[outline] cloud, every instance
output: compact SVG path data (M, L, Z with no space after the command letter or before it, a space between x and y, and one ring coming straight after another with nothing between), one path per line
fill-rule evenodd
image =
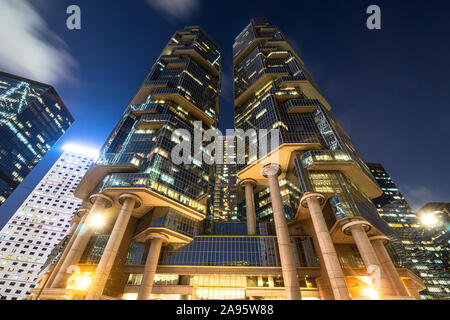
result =
M0 50L0 69L11 73L30 78L37 81L49 83L53 85L63 79L68 79L72 78L70 71L75 64L75 60L67 50L67 46L48 26L45 21L32 5L26 0L1 0L0 5L1 18L0 21L0 37L1 41Z
M189 17L199 6L199 0L146 0L146 2L156 10L162 12L163 14L167 14L171 17L177 19L183 19Z
M400 190L403 190L402 194L403 193L406 199L414 211L419 209L428 202L439 201L439 196L437 196L435 192L424 186L420 186L412 187L408 185L402 185Z

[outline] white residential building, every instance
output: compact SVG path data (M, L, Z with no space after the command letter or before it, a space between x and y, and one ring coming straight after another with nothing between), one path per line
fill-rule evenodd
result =
M42 267L52 250L66 235L70 229L70 222L81 203L80 199L74 197L73 193L79 182L96 159L96 151L71 145L64 146L64 152L7 223L0 232L0 299L7 300L20 300L25 298L31 288L35 287L35 281Z

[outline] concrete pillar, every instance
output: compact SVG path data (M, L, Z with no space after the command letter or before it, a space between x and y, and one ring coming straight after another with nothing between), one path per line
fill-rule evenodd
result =
M344 225L343 228L344 234L350 232L354 239L356 245L363 261L367 269L371 268L371 266L375 266L379 268L379 275L378 284L381 291L381 298L389 299L389 297L395 296L395 292L392 287L390 282L387 278L385 273L371 244L367 235L367 231L370 230L370 225L365 221L359 220L355 220L357 221L352 221Z
M301 294L299 286L296 267L287 224L284 211L278 178L280 171L280 166L273 164L266 166L262 169L262 175L266 177L268 180L274 219L281 262L286 295L288 300L301 300Z
M397 296L407 296L409 295L392 261L390 256L385 247L385 244L389 243L389 238L382 236L377 236L369 238L382 268L390 282Z
M301 200L301 205L308 208L319 245L325 267L332 289L335 300L349 300L350 296L339 259L335 248L322 212L321 205L325 199L323 195L316 193L306 193Z
M152 291L154 278L156 272L157 266L159 259L161 250L163 243L169 241L165 236L156 234L152 235L152 239L146 261L142 282L139 291L137 300L149 300Z
M88 300L100 300L109 276L121 242L134 209L139 207L141 204L140 198L131 194L124 194L119 197L119 202L123 205L119 213L110 236L99 263L85 299Z
M50 288L56 276L60 270L63 261L66 259L67 255L71 248L79 231L79 226L84 224L86 218L88 214L88 209L79 209L71 222L71 228L68 234L70 238L63 251L58 259L54 268L48 278L45 285L46 288Z
M66 288L66 283L70 275L68 272L70 266L77 265L94 231L92 227L89 227L89 220L97 213L112 206L113 200L108 196L101 194L95 194L90 197L90 201L94 203L82 224L80 223L79 229L72 245L65 258L62 262L58 272L53 281L51 288Z
M255 212L254 193L254 188L256 185L256 181L252 179L245 179L239 184L245 191L246 208L247 226L247 231L248 235L257 235L256 226L256 216Z

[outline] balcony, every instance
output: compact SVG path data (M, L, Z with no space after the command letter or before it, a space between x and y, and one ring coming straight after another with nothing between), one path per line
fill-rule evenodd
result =
M260 35L262 36L258 36L254 37L250 42L249 41L246 47L241 47L237 50L234 49L233 56L233 66L235 67L243 61L247 55L251 53L257 46L261 45L266 41L267 41L273 38L269 35L264 36Z
M135 153L111 153L102 155L96 164L90 168L76 189L74 195L79 198L84 199L99 185L106 175L113 173L127 173L138 172L145 159Z
M289 114L297 114L310 113L316 111L318 107L319 109L320 104L319 100L315 99L291 99L293 100L289 100L286 104L286 112Z
M315 170L323 170L323 167L330 164L339 164L346 163L354 161L349 155L342 151L320 150L315 151L311 151L307 152L303 155L301 159L303 167L308 168L311 166L314 166ZM319 166L321 168L316 168Z
M167 105L167 103L163 104L157 103L145 103L141 104L131 104L130 107L131 111L134 115L139 116L145 114L156 114L159 106L163 106Z
M186 97L184 93L181 89L173 88L160 88L162 89L157 89L153 92L152 99L157 100L162 100L166 101L169 100L175 102L183 107L196 118L199 119L209 125L213 125L216 121L215 119L209 116L209 115L199 108Z
M148 96L156 89L161 88L165 88L169 85L169 81L165 80L150 80L142 85L132 101L131 104L144 104L147 100Z
M190 243L194 237L198 233L199 227L199 222L191 219L188 217L170 208L155 208L141 219L136 229L135 241L140 242L145 242L147 238L153 234L163 234L168 238L170 243Z
M143 202L141 210L135 210L135 216L139 218L146 214L149 208L158 207L164 207L171 208L175 211L178 211L194 220L199 221L204 220L206 209L205 205L195 200L190 198L185 195L170 188L168 186L151 179L152 174L146 173L126 174L128 173L115 173L107 176L104 180L99 191L109 195L113 197L126 191L135 194L141 198Z
M150 114L143 114L136 125L136 129L141 130L156 130L161 129L169 120L170 122L171 117L170 115Z
M309 151L302 155L301 160L302 166L308 170L316 171L320 170L329 171L340 171L365 194L371 199L376 198L382 195L382 192L377 183L373 181L371 177L355 162L351 156L343 151L339 150L334 151L330 150L317 150L313 151Z
M285 76L289 75L287 68L282 68L279 67L275 68L266 68L262 70L262 72L257 75L258 79L251 84L247 89L235 97L235 106L238 107L247 101L271 81L279 78Z
M295 76L288 76L279 78L276 83L279 87L283 88L288 87L296 87L300 88L302 94L311 99L316 99L320 101L323 106L330 110L331 107L321 93L311 83L305 76L301 71L300 73Z
M193 45L189 45L191 46L185 46L177 48L174 52L174 54L181 55L186 55L190 57L197 63L208 71L214 76L218 78L220 75L219 68L216 67L212 62L208 60L200 49Z

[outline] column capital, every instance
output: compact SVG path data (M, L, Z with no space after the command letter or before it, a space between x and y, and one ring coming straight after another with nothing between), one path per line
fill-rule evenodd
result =
M282 171L280 165L275 163L272 163L265 166L261 169L261 174L265 177L267 178L269 176L278 176L280 175Z
M105 207L108 208L112 207L113 203L114 203L113 199L108 196L104 194L96 193L98 194L94 194L89 197L89 201L92 205L93 204L99 199L102 199L105 204Z
M122 206L127 199L131 199L135 200L135 204L134 207L135 209L140 207L142 205L142 201L140 197L136 195L127 193L123 194L121 194L118 199L119 202Z
M257 181L253 179L249 178L247 179L245 179L240 182L239 185L241 188L245 188L245 185L249 184L253 186L254 188L257 184Z
M73 226L74 224L78 224L81 220L81 218L77 215L75 215L70 222L70 225Z
M305 208L308 208L307 200L311 198L316 198L319 202L320 205L322 205L325 203L326 197L323 195L319 193L314 193L308 192L304 194L300 201L301 205Z
M379 240L383 242L384 245L387 245L390 241L390 240L387 236L381 235L377 236L375 236L369 237L370 242L371 241L375 241Z
M355 226L359 225L363 227L366 233L370 231L372 229L372 225L367 221L358 219L359 220L354 219L356 220L349 220L351 221L347 223L342 226L342 230L344 234L349 235L351 235L351 228Z
M147 236L146 240L149 241L157 239L161 239L163 242L164 243L169 243L169 238L166 236L162 234L158 233L152 233Z
M79 217L80 219L89 212L89 209L85 208L81 208L83 209L80 209L77 211L75 216Z

